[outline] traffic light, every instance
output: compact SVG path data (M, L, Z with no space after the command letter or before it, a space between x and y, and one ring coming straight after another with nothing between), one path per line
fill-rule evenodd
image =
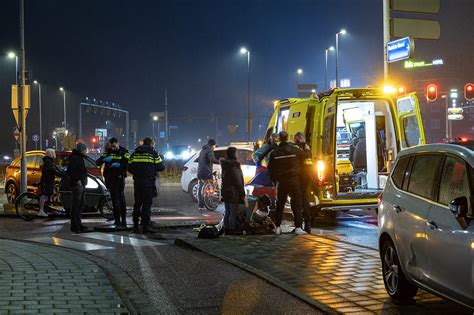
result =
M428 101L435 101L438 97L438 88L436 84L428 84L426 87L426 97Z
M92 136L91 139L92 144L96 144L98 141L98 140L97 136Z
M470 100L474 99L474 84L470 83L467 83L464 88L464 92L465 98L466 100Z

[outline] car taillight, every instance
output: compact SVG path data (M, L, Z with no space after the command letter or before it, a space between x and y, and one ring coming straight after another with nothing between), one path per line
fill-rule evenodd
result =
M322 183L324 179L324 172L325 166L323 161L322 160L318 160L317 163L317 175L318 181Z
M187 166L184 166L182 170L182 172L184 172L189 169L188 168Z

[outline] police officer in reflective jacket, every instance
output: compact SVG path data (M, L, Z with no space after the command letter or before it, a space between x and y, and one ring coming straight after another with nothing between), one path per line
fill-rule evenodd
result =
M126 221L126 205L124 192L125 184L125 179L127 175L128 164L130 156L128 150L121 146L116 138L111 138L108 143L105 151L102 155L95 163L99 166L105 164L103 174L105 179L106 185L110 192L113 205L114 225L117 227L125 228L127 224Z
M145 138L143 141L143 145L137 147L130 158L129 167L129 171L133 174L134 184L134 194L135 202L133 212L134 233L139 233L139 223L140 217L144 233L152 233L156 231L151 228L150 223L151 208L153 200L157 193L155 181L157 174L165 169L165 165L160 156L154 149L152 138Z

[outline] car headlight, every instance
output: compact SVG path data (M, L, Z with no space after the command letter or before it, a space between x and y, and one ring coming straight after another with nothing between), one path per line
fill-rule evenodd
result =
M170 160L174 159L174 155L173 152L169 151L168 150L165 154L165 159Z

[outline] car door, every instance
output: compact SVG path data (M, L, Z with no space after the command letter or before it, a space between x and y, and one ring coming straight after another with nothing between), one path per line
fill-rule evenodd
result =
M446 293L455 298L464 301L468 299L474 304L473 252L474 248L474 222L470 222L467 228L463 229L447 206L453 199L465 196L470 204L472 200L472 177L470 181L469 167L463 160L455 156L447 155L445 159L440 178L437 202L432 204L428 218L428 236L431 256L429 273L430 285L441 293ZM469 204L471 210L473 205Z
M423 123L418 99L415 93L411 93L407 95L397 99L396 114L397 120L396 125L398 126L399 134L399 139L400 149L402 149L421 144L425 144L425 136Z
M238 160L240 163L244 178L244 183L248 183L255 175L256 169L255 163L253 160L252 155L253 151L246 149L238 149L237 152L237 156Z
M41 160L41 156L37 155L28 155L26 156L27 168L27 176L28 190L32 190L39 187L41 176L41 171L39 161Z
M325 105L322 115L322 125L319 133L322 137L321 142L317 144L315 148L317 150L321 145L322 170L321 175L318 169L318 177L323 185L322 190L323 198L333 198L337 195L336 182L336 157L335 153L336 149L336 128L337 106L337 100L338 102L337 94L334 93L328 100Z
M422 282L429 267L428 263L429 257L429 250L427 242L427 220L428 216L434 189L434 184L437 173L442 160L442 155L430 154L419 154L411 157L403 183L402 190L393 194L391 202L394 212L394 227L396 243L404 269L416 279Z

